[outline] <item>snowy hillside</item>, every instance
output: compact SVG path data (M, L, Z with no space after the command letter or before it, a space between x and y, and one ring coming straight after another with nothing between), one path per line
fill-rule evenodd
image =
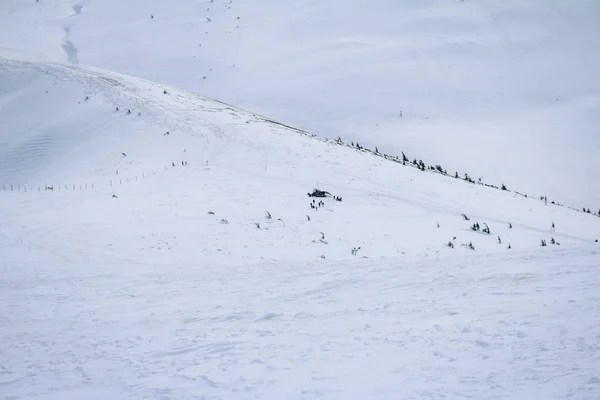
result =
M597 73L600 68L600 7L597 1L528 0L494 1L490 0L372 1L178 0L177 5L157 0L41 0L37 2L8 1L0 5L0 56L91 65L164 83L222 100L326 137L339 137L398 156L403 151L433 165L485 180L573 206L599 208L600 156L600 85Z
M0 400L131 399L534 399L600 399L600 246L599 138L600 110L599 5L594 1L527 0L403 1L146 0L8 0L0 4ZM307 197L315 188L329 192L326 197Z
M135 398L174 399L455 398L465 396L489 399L564 398L595 399L600 392L597 366L600 362L598 296L600 218L523 196L412 167L289 128L246 111L167 86L93 68L1 60L0 129L0 268L0 337L0 395L2 399L118 399ZM324 206L313 208L307 193L317 187L343 199L323 198ZM478 222L481 231L469 229Z

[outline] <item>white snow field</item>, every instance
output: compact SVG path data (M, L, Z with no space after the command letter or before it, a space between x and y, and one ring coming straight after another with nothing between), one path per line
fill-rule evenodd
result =
M0 56L38 61L79 62L171 85L228 102L322 136L354 141L396 156L403 151L431 165L440 164L450 172L468 173L487 182L527 192L576 207L600 208L600 135L596 132L600 122L600 2L593 0L426 0L332 0L326 1L292 0L179 0L175 3L158 0L68 0L12 1L0 3Z
M599 299L600 217L407 166L274 123L252 113L167 86L93 68L2 60L0 71L0 174L3 184L0 199L0 399L442 399L447 398L508 399L597 399L600 395L600 304ZM312 209L306 193L316 186L343 197L342 203L326 198L324 207ZM473 222L490 225L491 235L469 230Z
M9 0L0 2L0 400L201 399L600 399L600 217L599 166L600 80L600 3L591 0L453 1L295 1ZM433 166L441 163L448 175L402 165L402 151ZM323 198L324 206L311 208L313 188L327 190L344 201ZM455 171L494 185L507 184L507 191L454 178ZM349 144L356 141L373 150L359 150Z

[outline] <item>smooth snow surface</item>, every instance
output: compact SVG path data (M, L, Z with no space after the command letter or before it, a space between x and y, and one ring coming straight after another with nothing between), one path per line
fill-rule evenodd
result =
M39 1L6 1L0 7L0 400L155 399L585 399L600 399L600 240L600 217L580 212L580 202L598 213L594 180L595 135L564 143L575 132L552 131L555 141L536 142L527 117L573 123L590 131L597 120L597 82L587 85L592 73L580 69L561 83L550 79L549 92L560 86L574 99L551 113L538 101L518 93L538 96L541 76L554 68L592 66L598 54L589 51L597 37L568 46L558 39L546 44L549 20L574 29L563 32L577 36L594 31L595 3L545 2L538 20L531 20L536 2L462 2L422 1L384 2L358 3L290 1L220 2L96 1ZM395 138L382 130L369 146L369 136L353 136L351 131L387 106L398 82L385 73L405 64L415 109L432 116L428 121L406 113L388 124L408 124L398 148L431 164L442 163L450 176L415 168L349 145L351 137L372 148L386 137L392 150ZM460 30L486 53L461 76L472 75L474 82L439 80L417 91L427 79L427 68L443 58L466 57L464 44L451 44ZM474 173L517 167L525 196L455 179L447 157ZM473 126L499 127L494 121L513 124L510 133L524 142L523 157L506 159L500 138L460 145L461 140L476 136ZM437 142L445 151L421 147L417 133L451 120L456 140ZM477 70L509 69L508 59L532 85L495 86ZM512 22L523 30L511 37L519 64L503 52L490 23ZM474 100L473 115L460 113L460 104L446 97L463 91L476 100L491 87L488 106ZM341 33L363 43L373 62L366 62L360 51L346 63L354 45L333 40ZM193 32L209 55L183 62ZM344 199L325 198L323 207L311 208L308 193L318 187ZM531 167L526 155L537 163L561 150L573 157ZM351 96L361 81L372 77L372 94ZM494 13L487 26L475 11L478 6ZM538 200L543 192L552 200L552 189L565 207ZM554 168L566 177L554 175L550 186L540 176ZM527 73L545 55L550 68ZM410 45L412 62L392 50ZM321 137L290 127L295 123L315 130ZM475 223L491 229L490 235L469 229ZM449 35L446 40L424 34L430 30ZM474 160L479 152L488 154L486 164ZM322 136L344 137L343 145ZM407 34L407 42L396 40L399 32ZM339 63L336 74L326 65ZM564 55L553 53L564 44ZM254 49L265 42L263 54Z
M600 3L595 0L476 0L330 1L294 0L214 1L178 0L176 4L159 0L112 0L44 1L32 2L9 1L0 6L0 56L46 61L79 62L167 84L222 100L326 137L345 139L398 156L402 150L412 158L488 181L576 207L600 207L600 136L596 130L600 123Z

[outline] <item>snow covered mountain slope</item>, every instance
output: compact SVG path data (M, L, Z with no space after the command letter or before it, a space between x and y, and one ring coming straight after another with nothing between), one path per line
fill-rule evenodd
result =
M487 182L542 196L576 207L600 207L599 173L600 139L596 128L600 123L600 54L600 7L595 0L568 2L560 0L397 1L299 0L214 1L178 0L177 5L157 0L43 0L38 3L13 1L0 4L0 55L46 61L79 62L161 82L225 101L324 136L352 141L398 156L403 151L432 165L482 178Z
M533 199L411 167L301 132L232 106L160 84L94 68L0 60L0 177L0 399L77 399L178 399L453 398L466 396L489 399L544 398L596 399L600 391L597 366L600 362L598 298L600 218ZM317 187L343 197L343 202L325 198L323 207L312 208L306 193ZM469 229L476 222L491 229L491 235Z
M179 217L172 234L189 224L190 234L179 239L197 241L196 229L214 237L214 245L228 243L221 236L221 226L217 232L198 225L194 217L216 221L224 218L240 227L247 240L263 242L265 249L251 254L275 260L305 258L313 260L325 248L336 248L335 257L348 258L353 246L361 246L363 255L396 256L404 252L418 254L446 243L454 237L490 251L501 251L514 238L509 223L521 228L512 245L516 248L537 248L542 240L552 234L564 244L586 243L595 237L600 221L597 217L525 197L402 165L367 152L320 139L224 104L158 84L99 70L79 67L4 61L1 78L8 88L1 98L0 118L3 122L0 173L3 185L21 186L43 202L63 202L62 196L77 199L87 184L88 190L95 185L91 200L113 205L120 201L107 196L97 196L97 191L125 196L156 198L156 203L135 204L136 213L125 207L126 215L115 215L115 222L152 212L157 219L161 213L153 209L174 193L185 195L178 202L202 205L177 211ZM310 199L305 195L315 187L320 187L349 201L331 201L308 221ZM352 226L359 221L358 229L341 229L337 242L325 247L313 245L334 221ZM262 221L278 238L278 254L267 255L274 238L265 237L255 225ZM493 235L469 235L469 226L476 221L491 224ZM241 220L235 221L227 212L242 212ZM233 248L247 242L231 236ZM164 217L170 220L174 211L166 205ZM124 238L118 244L130 250L130 242ZM270 221L263 221L266 210L275 217ZM497 235L506 238L503 245L497 245ZM55 186L54 194L45 192L47 186ZM297 245L307 239L309 250ZM474 221L463 221L462 212ZM240 253L249 256L246 248L239 248ZM188 250L194 252L199 249L193 244ZM76 193L60 193L74 188ZM551 231L551 221L559 226ZM285 238L289 248L280 241Z

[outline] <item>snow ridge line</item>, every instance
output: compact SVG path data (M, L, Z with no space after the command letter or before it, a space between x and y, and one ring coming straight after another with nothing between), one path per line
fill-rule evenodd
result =
M66 65L58 63L35 63L4 58L0 56L0 65L5 68L4 64L11 64L22 67L28 66L50 74L50 69L68 71L70 76L74 75L86 84L92 81L96 86L99 79L113 89L120 86L125 92L119 91L119 96L123 94L123 98L140 106L140 99L142 107L149 107L156 110L145 112L145 117L150 116L152 122L160 126L169 127L175 126L190 133L192 123L184 118L174 118L177 122L169 124L165 123L165 118L159 118L154 115L160 113L161 115L173 113L177 116L177 111L183 106L208 110L204 105L196 104L185 104L185 100L194 98L205 103L212 103L224 106L220 111L232 111L241 116L249 117L259 121L280 127L322 142L352 148L360 152L380 157L395 163L419 169L419 165L416 165L409 161L405 162L397 156L393 156L358 145L354 146L347 144L339 137L335 139L320 136L288 125L265 116L260 115L216 99L185 91L188 96L184 99L178 92L174 97L178 100L176 104L180 106L176 109L166 106L161 102L146 97L146 101L139 97L139 88L130 81L134 79L139 82L156 87L168 87L165 85L93 67L76 65ZM217 158L225 153L237 140L237 132L231 130L225 133L218 126L209 123L195 113L191 113L218 138L225 139L225 143L212 154L212 158ZM483 182L476 183L491 188L516 194L522 197L535 199L537 197L518 191L512 191L507 188ZM475 184L475 181L454 177L429 165L427 171ZM550 204L569 209L573 211L584 212L581 209L563 205L555 201L550 201ZM108 96L108 91L101 90L108 102L115 102L113 98ZM189 122L188 126L181 128L180 121ZM583 212L590 215L600 216L600 214ZM135 96L127 97L126 91ZM43 69L45 64L49 69Z

